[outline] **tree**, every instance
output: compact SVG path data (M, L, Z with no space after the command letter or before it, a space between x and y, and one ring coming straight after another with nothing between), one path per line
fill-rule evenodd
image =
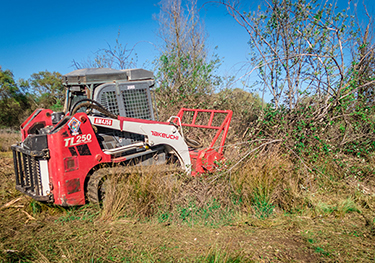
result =
M257 72L259 81L259 88L264 94L267 90L272 95L272 102L264 108L256 124L249 127L247 133L249 140L258 139L279 139L286 151L292 154L292 159L296 156L306 157L312 163L329 156L339 163L349 156L353 158L371 155L375 150L375 125L374 120L375 106L373 97L375 80L374 71L374 50L373 27L371 15L361 16L351 6L341 11L333 1L301 0L263 0L256 11L243 11L234 1L224 0L219 2L226 7L229 13L248 33L251 51L248 75ZM303 160L298 157L296 161Z
M14 76L10 70L3 71L0 66L0 127L10 127L14 128L19 125L23 114L23 111L27 109L29 105L27 98L20 90L18 86L14 80Z
M358 48L353 51L354 55L352 55L358 59L353 62L353 66L355 70L355 74L354 79L359 80L355 85L360 87L357 94L358 102L361 102L362 106L368 104L375 105L375 58L374 29L374 23L372 17L368 14L367 9L365 9L368 22L366 29L362 31L355 40L356 42L360 44Z
M42 108L50 108L54 110L60 110L63 106L65 95L65 91L64 87L62 83L62 75L57 72L42 71L37 73L32 74L30 79L28 81L32 88L32 94L36 104Z
M349 9L339 10L336 5L328 2L319 3L315 0L306 1L286 0L273 0L271 1L264 1L256 12L243 12L233 2L223 1L222 4L226 6L228 11L249 34L251 51L251 60L253 68L249 73L257 72L263 86L263 92L268 91L272 96L276 109L282 104L291 109L310 96L314 95L314 103L320 104L324 112L329 107L337 104L345 97L358 91L359 87L352 89L348 80L355 75L351 74L358 69L351 62L356 60L356 54L350 53L359 43L355 41L361 29L356 23L354 17L347 13ZM330 101L333 97L334 101Z
M185 9L180 1L165 0L159 3L161 11L158 17L159 25L159 35L163 42L160 56L156 63L157 65L157 86L156 93L158 97L158 101L162 108L168 108L170 115L170 106L177 108L181 106L198 107L207 107L207 102L210 96L213 92L218 79L214 74L220 62L216 56L210 59L207 54L205 43L206 37L201 20L198 13L197 4L195 0L188 1Z

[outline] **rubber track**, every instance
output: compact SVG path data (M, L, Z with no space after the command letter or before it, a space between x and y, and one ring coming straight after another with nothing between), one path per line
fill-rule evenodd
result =
M94 204L98 204L103 200L100 200L99 187L101 180L107 176L115 173L118 174L124 174L122 175L140 172L142 171L144 173L147 168L145 167L129 166L127 167L123 167L120 169L117 167L102 168L96 171L90 176L87 187L87 197L89 202ZM161 166L161 169L156 172L160 173L181 172L184 170L180 167L177 167L173 165Z
M91 203L98 204L100 203L99 186L100 182L103 178L112 173L113 168L103 168L96 171L90 176L87 187L87 195L88 201Z
M95 204L99 204L99 203L104 200L100 200L99 187L101 180L107 176L115 173L119 174L119 173L123 174L135 172L139 171L140 168L134 167L122 167L120 170L119 167L110 167L108 168L102 168L94 172L90 177L87 186L87 197L89 202Z

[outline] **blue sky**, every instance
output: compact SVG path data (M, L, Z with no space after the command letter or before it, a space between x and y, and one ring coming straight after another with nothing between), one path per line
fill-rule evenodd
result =
M111 0L103 1L87 0L83 1L77 0L54 1L38 0L33 1L19 0L13 1L2 1L0 20L0 64L3 70L10 69L14 74L16 79L21 78L29 78L32 73L46 70L59 72L65 74L73 70L72 63L73 59L80 61L84 60L100 48L105 48L107 43L114 44L119 28L121 33L120 41L130 47L137 44L135 50L138 55L137 67L143 67L147 69L154 69L151 63L160 52L154 47L161 43L157 36L158 22L154 20L153 16L159 13L158 1L121 1ZM204 22L208 35L207 44L210 51L214 52L214 47L219 46L215 52L222 58L222 65L219 70L219 75L233 75L242 63L246 61L249 48L247 44L248 38L246 31L237 24L227 13L223 6L211 5L206 5L201 11L200 15ZM247 5L247 10L255 10L259 0L251 1L244 0L242 5ZM373 0L364 0L370 11L374 15L375 4ZM348 0L338 0L340 5L347 6ZM198 6L202 5L205 1L198 0Z
M10 69L14 74L16 79L21 78L29 78L31 74L44 70L55 71L65 74L73 70L71 60L82 61L99 49L107 47L107 43L114 44L119 28L121 33L120 41L130 47L137 44L135 50L138 55L137 67L153 68L151 63L159 53L155 46L161 43L157 36L158 24L152 17L160 12L156 1L73 1L69 0L63 1L5 1L1 4L2 10L0 18L0 64L3 70ZM210 5L201 10L201 16L204 20L208 36L207 42L209 50L213 52L215 47L218 46L217 54L223 58L223 64L220 69L220 73L227 74L235 64L245 60L248 52L247 42L248 40L247 33L228 15L223 7ZM198 6L202 5L205 1L199 1Z

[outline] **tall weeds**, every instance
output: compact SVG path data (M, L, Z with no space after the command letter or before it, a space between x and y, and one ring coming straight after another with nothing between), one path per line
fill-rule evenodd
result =
M106 186L106 195L103 206L102 219L112 219L118 217L136 216L141 218L148 217L155 214L159 207L167 207L173 204L176 193L182 188L181 185L183 183L178 174L163 173L161 167L152 167L151 169L143 170L145 169L133 170L128 173L120 170L116 173L109 176L108 184Z
M102 219L107 220L122 217L131 217L141 219L147 219L156 216L160 222L170 222L172 221L190 223L194 224L195 221L203 221L199 219L216 220L221 220L220 213L216 214L219 210L225 210L229 208L231 203L230 188L228 183L219 182L215 184L211 184L209 178L199 177L195 178L185 174L176 173L160 172L160 167L156 167L151 169L145 170L140 169L127 174L123 172L111 175L109 179L109 187L106 186L106 197L103 206L102 215Z
M300 182L305 182L307 178L298 170L288 156L284 154L277 148L273 150L266 151L253 156L240 168L235 172L231 178L231 182L237 195L243 201L243 208L247 211L253 211L257 217L262 218L268 217L276 206L284 210L288 211L292 210L301 205L302 201L301 194Z
M161 172L158 167L146 170L141 169L127 173L121 172L112 174L109 178L109 183L106 187L106 197L103 205L102 220L111 220L123 217L143 219L157 218L158 222L172 222L192 224L205 224L230 223L240 212L263 219L272 215L275 208L287 211L292 211L303 205L304 199L300 185L305 184L310 180L309 176L296 169L295 164L277 148L271 151L264 151L246 161L243 166L232 172L230 176L225 176L213 179L218 174L198 177L192 177L184 174Z

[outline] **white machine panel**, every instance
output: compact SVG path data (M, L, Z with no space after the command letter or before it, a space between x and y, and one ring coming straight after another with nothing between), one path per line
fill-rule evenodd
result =
M50 193L49 179L48 164L47 160L39 160L40 167L40 171L42 188L42 195L45 196L49 195Z

